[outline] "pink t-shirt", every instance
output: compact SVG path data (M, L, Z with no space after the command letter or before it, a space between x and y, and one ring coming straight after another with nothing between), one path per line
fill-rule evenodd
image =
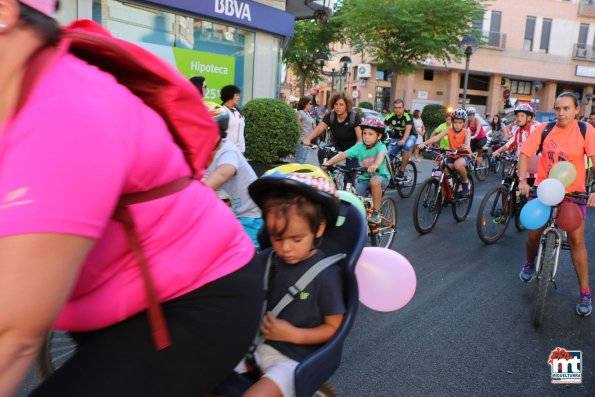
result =
M189 168L161 118L112 77L68 54L48 70L19 114L0 128L0 236L47 232L71 234L93 238L97 241L84 263L71 296L54 324L56 328L74 331L92 330L111 325L146 309L146 298L139 268L128 245L122 225L110 219L121 194L143 191L190 174ZM213 191L199 182L193 182L188 188L171 196L131 206L160 301L170 300L239 269L251 259L254 253L253 245L232 213Z

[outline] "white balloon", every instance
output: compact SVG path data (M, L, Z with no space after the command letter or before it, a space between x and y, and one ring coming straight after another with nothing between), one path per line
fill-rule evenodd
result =
M539 199L546 205L553 206L559 204L564 198L565 192L565 188L563 184L558 180L553 178L549 178L542 181L539 185L537 189L537 195Z

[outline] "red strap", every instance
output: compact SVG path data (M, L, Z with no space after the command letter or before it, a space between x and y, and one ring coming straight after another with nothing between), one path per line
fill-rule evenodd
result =
M162 309L157 298L154 285L148 267L148 262L139 240L133 217L128 206L123 206L118 208L117 214L119 222L120 220L125 228L126 234L129 244L133 251L139 264L145 289L146 296L148 303L148 314L153 340L157 350L161 350L171 345L171 340L164 317Z
M157 298L156 290L149 269L148 262L139 239L134 219L128 205L140 203L164 197L180 191L189 186L193 179L190 177L183 177L168 183L154 188L147 191L123 195L120 200L119 204L113 218L123 224L125 228L127 238L130 246L135 255L139 265L144 284L148 307L148 313L151 330L156 349L161 350L171 345L171 340L164 317L162 308Z

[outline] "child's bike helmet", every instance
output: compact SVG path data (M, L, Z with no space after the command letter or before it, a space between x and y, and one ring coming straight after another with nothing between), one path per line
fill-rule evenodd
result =
M381 121L378 117L372 116L371 117L367 117L363 119L359 126L363 129L365 128L369 128L374 130L375 131L379 134L383 134L386 128L386 126L383 121Z
M468 116L471 115L475 115L476 113L476 109L473 107L468 107L466 110Z
M535 114L534 109L529 104L523 103L519 103L521 104L517 105L514 111L514 114L517 114L519 112L523 112L530 116L534 116Z
M290 163L276 167L268 171L258 179L248 186L248 191L251 197L257 205L261 208L264 201L268 193L280 191L290 191L305 196L313 202L322 206L324 210L327 220L327 227L331 227L335 225L338 216L339 202L337 191L333 181L326 173L316 166L305 164Z
M452 120L457 119L461 119L465 121L466 121L467 117L467 111L463 109L459 108L456 108L451 114L451 118Z
M221 139L225 139L227 134L226 132L228 128L229 122L229 114L227 109L223 106L214 102L204 101L204 103L209 111L212 118L218 123L220 131L220 135Z

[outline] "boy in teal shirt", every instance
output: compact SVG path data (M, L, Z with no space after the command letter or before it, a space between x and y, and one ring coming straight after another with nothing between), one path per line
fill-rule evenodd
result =
M362 141L353 146L346 151L338 154L322 165L322 168L336 164L346 158L356 158L361 167L367 167L368 173L363 174L358 177L356 186L359 194L365 197L367 189L370 189L372 194L373 210L371 214L368 218L369 223L381 224L381 208L382 194L388 183L390 176L386 163L386 156L387 148L381 141L385 128L384 124L378 117L369 117L364 119L360 125L362 132Z

